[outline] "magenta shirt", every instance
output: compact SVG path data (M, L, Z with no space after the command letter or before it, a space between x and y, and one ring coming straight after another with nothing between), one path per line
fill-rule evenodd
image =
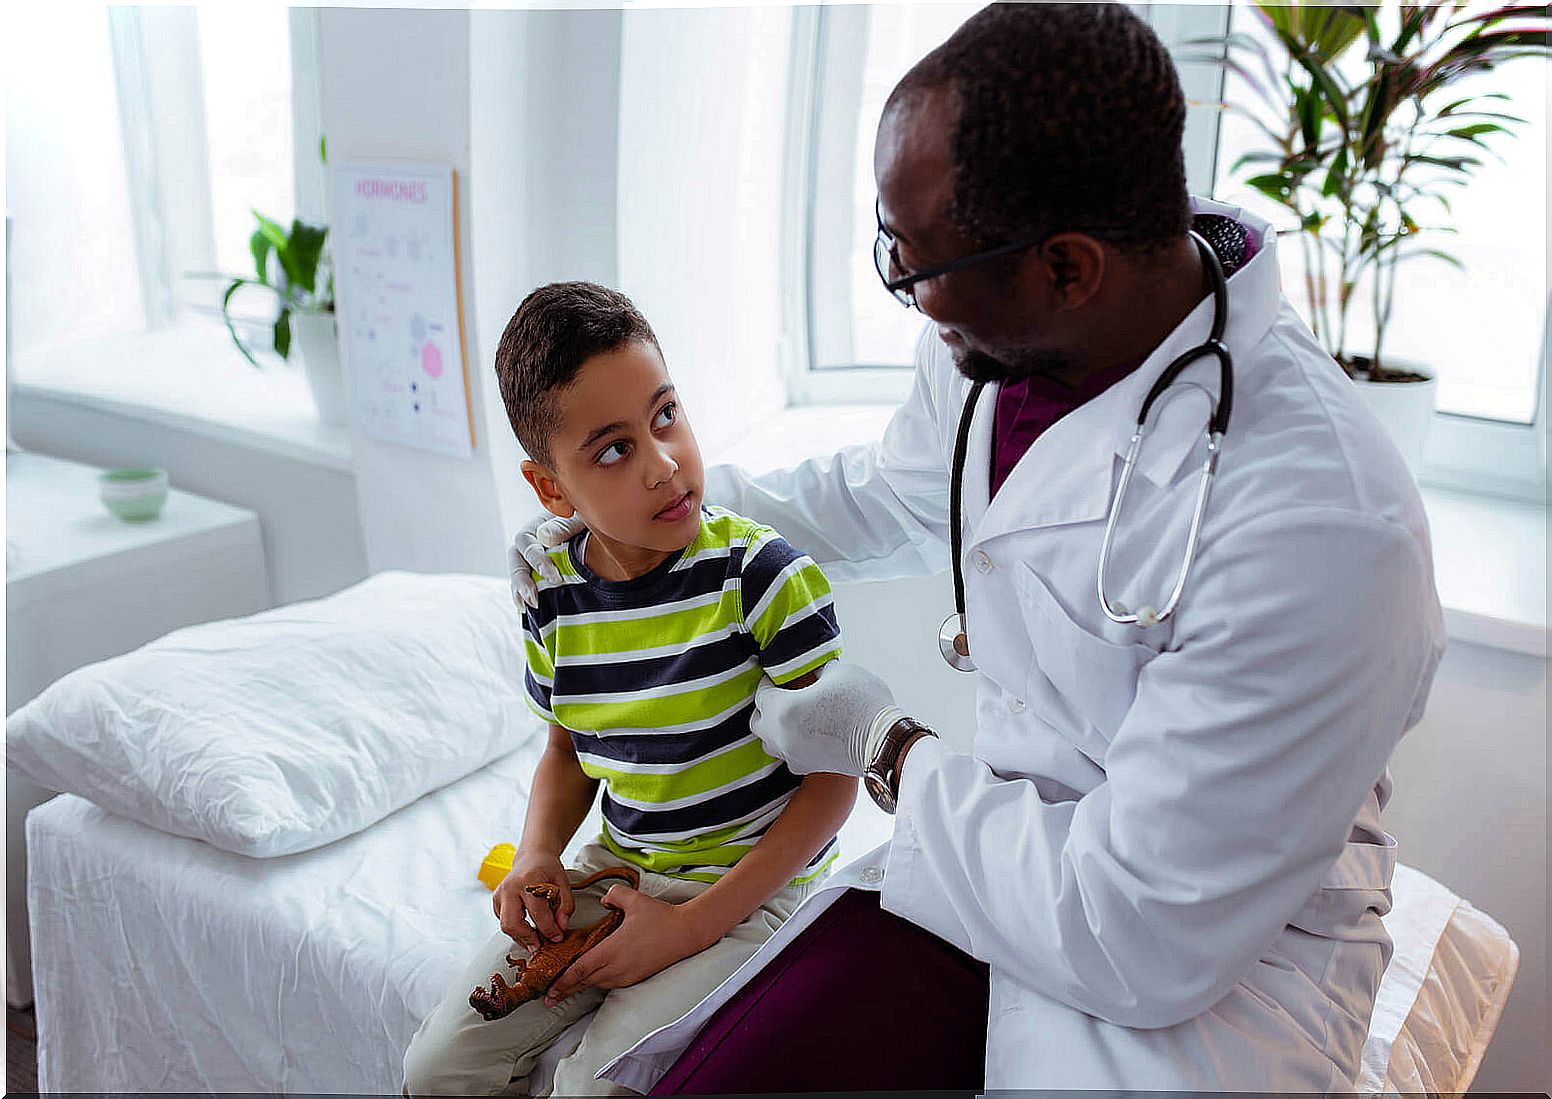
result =
M1046 377L1033 376L1001 385L998 391L993 431L990 489L993 498L1014 467L1038 437L1061 418L1118 382L1142 365L1142 359L1096 373L1075 386L1069 387Z

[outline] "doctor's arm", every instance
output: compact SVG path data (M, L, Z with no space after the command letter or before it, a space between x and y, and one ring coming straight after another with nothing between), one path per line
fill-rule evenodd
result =
M1430 569L1414 537L1397 526L1366 516L1312 509L1252 523L1223 535L1194 571L1172 644L1142 669L1135 701L1110 744L1104 782L1076 802L1044 802L1031 781L999 775L971 756L950 754L933 738L917 742L906 759L882 906L954 943L1020 984L1111 1023L1146 1028L1175 1025L1207 1009L1228 993L1309 899L1344 849L1354 818L1414 715L1437 660L1438 619Z

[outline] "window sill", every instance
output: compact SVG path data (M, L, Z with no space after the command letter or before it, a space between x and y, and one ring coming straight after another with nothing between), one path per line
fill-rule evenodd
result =
M15 395L59 400L264 451L347 473L353 472L348 431L344 426L326 425L319 420L301 368L275 362L258 371L233 346L223 327L198 320L172 328L103 340L65 344L17 357Z
M1431 526L1436 578L1449 639L1545 659L1550 651L1547 611L1547 508L1541 505L1431 487L1421 490ZM707 459L736 463L755 473L790 466L812 456L831 454L840 446L879 439L895 407L888 405L811 405L788 408Z

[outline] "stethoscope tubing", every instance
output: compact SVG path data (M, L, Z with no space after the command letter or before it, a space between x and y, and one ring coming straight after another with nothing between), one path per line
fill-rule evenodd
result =
M1234 382L1232 356L1223 340L1229 307L1226 280L1216 253L1201 235L1191 231L1210 281L1214 307L1209 339L1175 358L1155 380L1139 409L1137 422L1107 514L1096 573L1096 589L1103 613L1113 622L1146 628L1168 619L1178 607L1196 557L1201 528L1232 410ZM1204 463L1181 566L1172 589L1162 608L1141 607L1134 613L1110 601L1105 590L1105 578L1122 505L1146 435L1148 415L1156 401L1186 368L1209 354L1219 362L1220 388L1206 431L1208 456ZM944 623L939 642L946 660L959 671L976 670L968 648L962 555L962 485L971 423L985 382L976 382L967 395L958 426L953 457L950 499L951 548L956 614Z

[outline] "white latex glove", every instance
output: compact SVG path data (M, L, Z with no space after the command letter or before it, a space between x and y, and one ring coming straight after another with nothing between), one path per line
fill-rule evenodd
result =
M749 725L772 755L783 760L795 774L826 772L861 777L889 728L906 714L894 705L892 693L881 679L859 666L833 661L821 668L817 682L799 689L784 689L763 678L757 689L754 714Z
M580 516L564 519L540 511L514 535L508 550L510 584L513 600L520 610L525 607L537 607L537 589L530 570L536 570L548 581L559 584L560 576L548 554L549 550L568 541L586 527Z

